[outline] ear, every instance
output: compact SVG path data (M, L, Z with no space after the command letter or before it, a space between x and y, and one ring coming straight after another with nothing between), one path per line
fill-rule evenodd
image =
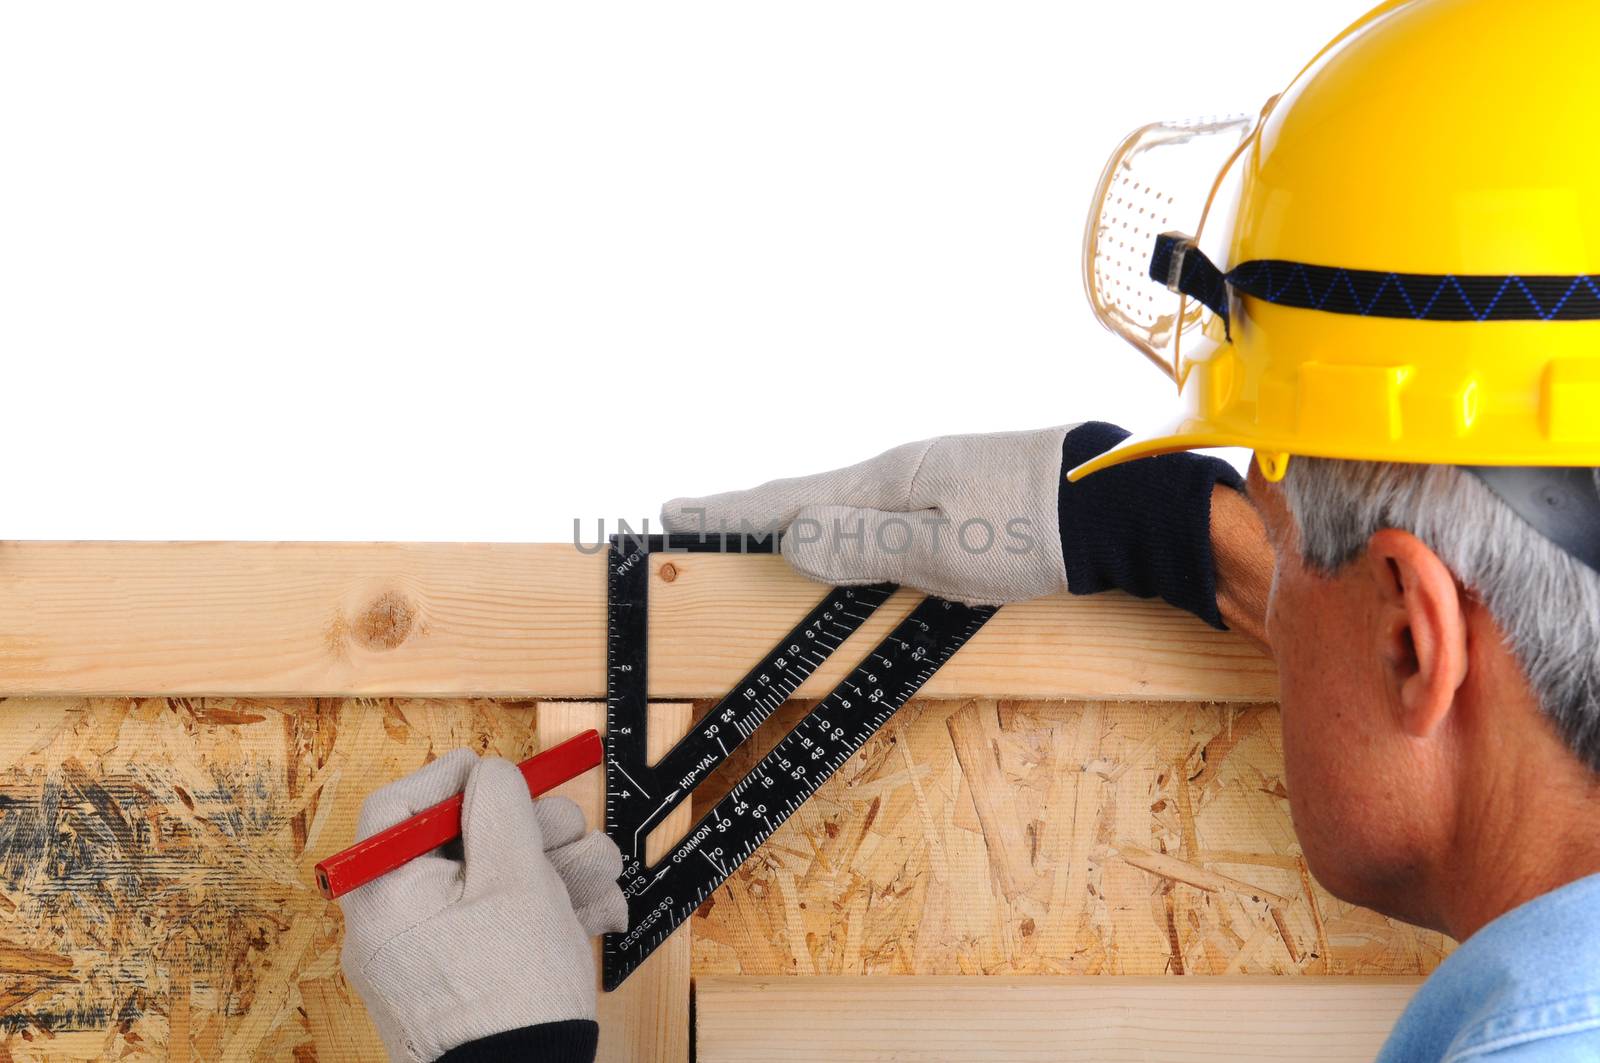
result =
M1396 692L1403 730L1414 737L1427 738L1445 721L1466 678L1468 656L1465 599L1452 573L1428 546L1408 532L1388 528L1375 533L1369 542L1366 561L1376 586L1378 654L1388 667Z

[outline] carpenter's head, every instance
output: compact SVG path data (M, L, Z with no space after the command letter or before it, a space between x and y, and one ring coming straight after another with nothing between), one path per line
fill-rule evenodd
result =
M1537 787L1591 787L1600 768L1600 576L1538 535L1473 477L1454 467L1324 460L1294 458L1282 485L1270 485L1253 469L1249 489L1273 539L1278 562L1266 627L1281 676L1285 755L1294 821L1312 871L1335 895L1426 925L1454 931L1462 919L1449 910L1450 873L1457 855L1484 823L1500 822Z

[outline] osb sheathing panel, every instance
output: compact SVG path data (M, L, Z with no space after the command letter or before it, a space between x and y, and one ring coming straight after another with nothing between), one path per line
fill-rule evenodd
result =
M1290 829L1272 707L915 701L857 756L692 920L695 970L706 973L1426 973L1443 956L1445 940L1332 901L1307 881ZM457 745L518 759L535 750L535 704L515 701L359 699L142 699L0 701L0 1059L382 1059L365 1012L339 972L340 915L311 888L311 864L348 840L363 796ZM732 770L747 766L754 753L740 750Z
M374 788L459 745L518 759L535 750L532 704L374 699L263 701L149 698L65 701L9 699L0 706L0 1059L382 1060L385 1055L364 1010L339 971L340 914L312 888L311 865L350 839L361 800Z
M703 906L692 924L696 974L1117 974L1259 974L1424 975L1441 962L1448 940L1335 900L1311 882L1290 824L1276 707L1176 703L911 702L881 736L850 762ZM744 771L757 754L741 748L723 773Z

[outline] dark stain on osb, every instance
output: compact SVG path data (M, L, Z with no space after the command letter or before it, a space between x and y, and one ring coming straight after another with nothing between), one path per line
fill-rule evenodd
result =
M74 1006L36 1010L13 1009L0 1016L0 1029L10 1033L21 1033L26 1036L28 1027L35 1027L49 1033L85 1030L104 1030L110 1023L113 1015L105 1006L79 1004Z
M130 1029L145 1012L163 1007L165 985L150 985L150 957L181 949L192 958L194 983L215 987L221 1014L244 1015L254 1002L259 974L253 962L290 925L275 900L240 886L251 873L235 855L264 845L285 824L282 789L248 766L211 765L206 785L184 789L154 766L109 773L70 758L51 771L14 768L0 773L0 884L9 895L26 899L25 925L50 929L49 941L27 946L62 958L87 953L100 957L92 970L64 968L43 958L11 972L13 1000L0 1016L0 1032Z

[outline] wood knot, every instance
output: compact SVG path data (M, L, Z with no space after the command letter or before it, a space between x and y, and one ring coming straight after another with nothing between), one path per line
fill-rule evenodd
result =
M410 634L415 622L416 612L411 603L394 591L386 591L373 601L362 613L353 626L353 632L357 641L369 649L379 651L393 650L401 645Z
M672 582L678 577L678 571L672 562L668 562L663 564L659 572L660 578L665 582Z

